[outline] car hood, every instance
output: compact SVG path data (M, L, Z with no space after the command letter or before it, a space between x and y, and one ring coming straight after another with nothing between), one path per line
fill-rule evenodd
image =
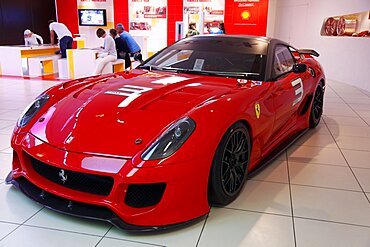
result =
M77 152L126 157L131 157L148 145L172 123L180 118L195 107L208 101L229 93L232 87L231 79L189 75L180 75L171 73L142 71L136 71L127 78L119 78L99 81L79 89L68 95L48 109L32 127L30 132L39 139L61 149Z

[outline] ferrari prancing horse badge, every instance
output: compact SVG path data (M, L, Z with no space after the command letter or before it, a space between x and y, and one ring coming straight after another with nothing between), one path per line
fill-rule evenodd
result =
M260 115L260 105L261 104L257 103L255 105L255 111L257 119L259 119Z

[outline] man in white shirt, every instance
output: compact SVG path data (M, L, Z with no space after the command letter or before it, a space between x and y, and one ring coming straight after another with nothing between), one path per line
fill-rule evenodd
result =
M103 38L104 40L104 45L102 49L100 51L98 55L98 59L96 61L96 65L94 73L94 75L100 75L102 72L105 66L110 62L114 62L117 58L117 54L115 42L113 38L104 31L104 29L100 28L96 30L96 33L98 38Z
M68 49L72 49L72 44L73 40L71 32L68 29L63 23L59 23L52 20L51 20L47 23L49 23L50 36L51 44L54 45L54 31L58 37L62 58L66 58L66 50Z
M25 45L28 46L32 46L41 44L41 45L43 44L43 40L41 36L36 34L32 32L28 29L24 31L24 37Z

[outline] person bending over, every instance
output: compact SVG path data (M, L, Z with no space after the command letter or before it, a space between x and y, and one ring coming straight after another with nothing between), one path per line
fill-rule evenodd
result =
M24 36L25 46L29 46L40 45L38 44L42 45L43 44L43 40L41 36L34 33L28 29L24 31Z
M125 40L121 39L120 36L117 35L117 31L114 29L110 29L110 36L114 39L116 47L117 53L117 58L126 60L125 61L125 69L130 68L131 64L130 55L130 51Z
M135 41L131 35L131 34L124 30L124 28L123 24L120 23L116 25L116 29L119 36L126 42L131 54L131 56L135 56L134 55L141 52L141 49L137 42Z
M108 36L104 30L105 29L100 28L96 30L96 34L98 38L103 38L104 40L104 45L100 51L98 55L98 59L96 61L96 65L94 73L94 75L100 75L102 72L105 66L110 62L114 62L117 58L117 53L114 39L109 35Z
M60 50L62 58L66 58L66 50L68 49L72 49L72 44L73 40L71 32L68 29L63 23L56 22L52 20L51 20L47 23L49 23L51 45L54 45L54 31L57 36L59 41Z

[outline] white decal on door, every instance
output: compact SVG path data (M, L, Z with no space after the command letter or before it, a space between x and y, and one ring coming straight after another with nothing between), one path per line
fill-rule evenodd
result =
M293 102L292 106L293 105L294 106L302 100L303 94L303 83L301 78L299 78L295 79L295 80L291 82L292 86L295 90L295 95L297 96Z

